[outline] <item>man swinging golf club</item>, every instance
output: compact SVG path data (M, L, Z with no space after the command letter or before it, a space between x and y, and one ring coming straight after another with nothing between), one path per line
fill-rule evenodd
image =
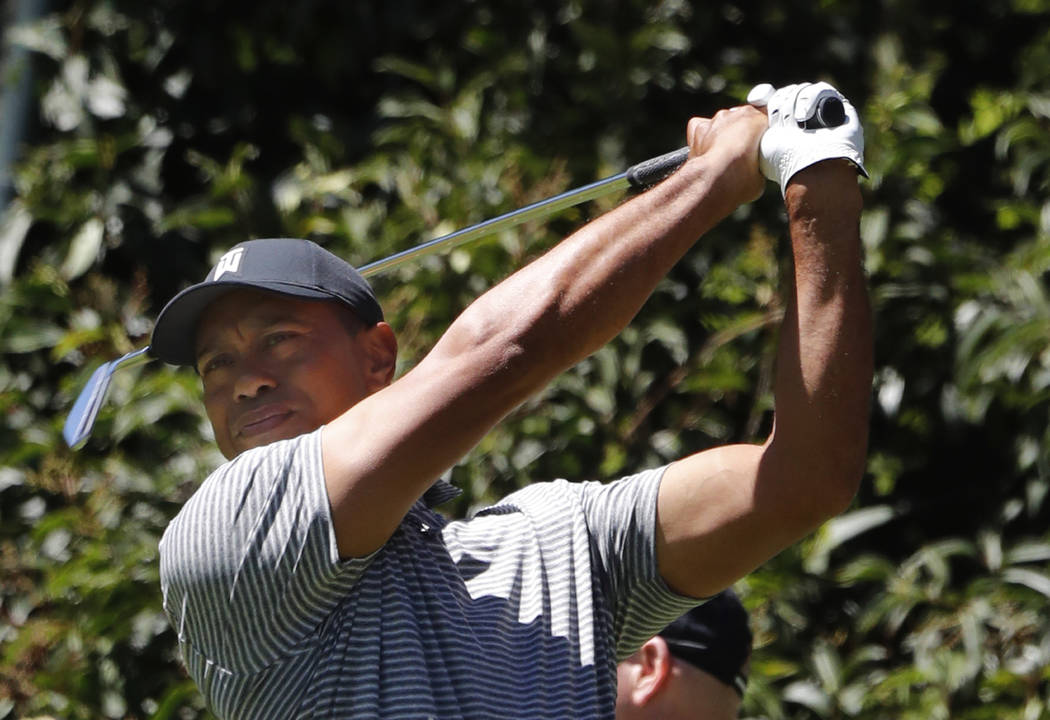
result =
M346 263L306 241L262 240L243 243L224 256L205 281L175 296L158 317L152 352L170 363L195 366L202 377L205 406L226 463L209 476L168 527L160 546L164 605L190 674L219 718L613 718L617 664L678 615L723 589L848 505L864 469L872 359L870 320L858 235L863 143L860 122L847 101L844 125L813 130L800 127L820 97L837 91L822 83L789 86L756 99L768 108L738 107L687 123L690 159L666 181L590 223L474 301L417 366L394 381L396 341L369 286ZM538 482L464 521L447 522L431 508L456 491L438 478L508 412L623 329L666 273L703 233L763 190L763 174L781 185L789 221L795 276L780 334L775 385L776 427L764 444L716 447L611 483Z

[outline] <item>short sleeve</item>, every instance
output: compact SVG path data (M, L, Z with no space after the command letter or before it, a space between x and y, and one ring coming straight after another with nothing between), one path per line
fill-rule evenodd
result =
M319 431L245 452L211 474L167 528L160 544L160 573L165 608L184 650L204 656L211 664L230 672L254 672L294 652L304 651L320 623L358 580L373 556L344 562L339 559L323 472Z
M616 661L624 659L681 614L702 603L703 599L688 597L672 591L660 575L656 555L656 510L659 487L665 468L657 468L605 484L585 482L581 499L591 539L595 566L594 571L612 615Z

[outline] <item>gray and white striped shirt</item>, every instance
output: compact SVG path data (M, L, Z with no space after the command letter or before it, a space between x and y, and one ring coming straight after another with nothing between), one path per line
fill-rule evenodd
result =
M224 719L269 718L613 718L616 663L698 601L672 593L657 573L654 546L656 497L662 470L649 471L608 484L556 482L533 484L467 520L448 522L427 505L447 497L452 487L440 482L415 504L390 540L368 558L339 559L322 470L320 430L309 434L248 451L218 469L203 484L168 527L159 546L164 607L176 632L185 664L214 714Z

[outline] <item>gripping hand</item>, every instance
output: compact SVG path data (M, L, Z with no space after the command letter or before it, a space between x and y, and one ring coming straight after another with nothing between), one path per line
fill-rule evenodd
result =
M850 102L828 83L821 82L795 84L776 89L767 83L755 86L748 95L748 102L757 107L766 107L770 125L760 142L760 167L766 178L779 183L783 195L790 180L798 171L823 160L841 158L849 159L864 177L868 176L863 164L863 130L856 111ZM843 116L834 119L841 124L826 128L819 111L829 97L837 98L841 103Z

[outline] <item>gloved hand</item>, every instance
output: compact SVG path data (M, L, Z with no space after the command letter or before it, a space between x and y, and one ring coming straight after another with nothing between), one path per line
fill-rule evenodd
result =
M760 143L760 169L767 178L779 183L783 195L792 176L804 168L826 159L843 158L850 160L864 177L869 177L863 165L863 130L856 111L850 102L828 83L821 82L795 84L776 89L767 83L754 86L748 96L748 103L758 107L767 107L769 126ZM841 101L845 117L844 123L835 127L803 127L811 125L821 101L829 96L836 97Z

